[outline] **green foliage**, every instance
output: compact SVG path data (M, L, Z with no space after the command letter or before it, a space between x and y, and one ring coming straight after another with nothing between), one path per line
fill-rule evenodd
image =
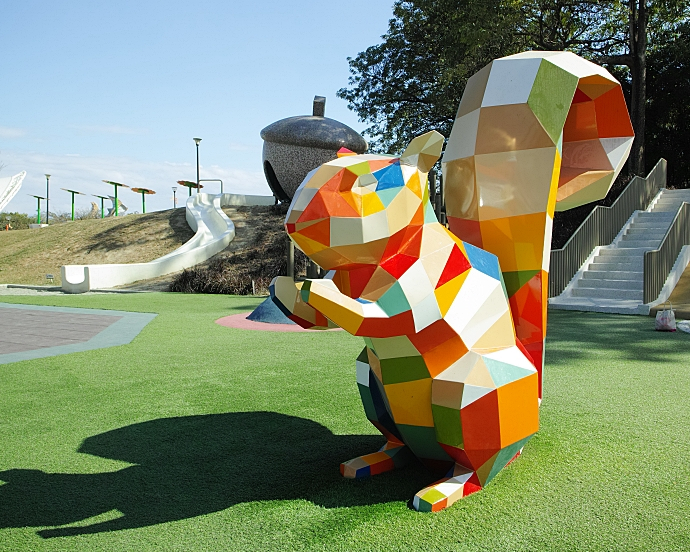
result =
M30 224L36 223L36 217L22 213L14 212L6 213L0 213L0 230L4 231L8 223L10 225L12 230L28 229Z
M649 101L647 107L646 141L648 145L647 157L648 169L662 156L668 160L668 184L678 187L690 187L690 156L688 150L690 143L690 112L687 108L687 103L690 96L690 23L686 23L669 33L668 39L661 44L650 54L647 81L649 92Z
M524 39L512 32L519 16L516 3L499 0L480 2L469 0L398 0L393 7L393 17L381 44L372 46L349 61L352 75L349 80L350 87L338 90L338 96L348 101L361 120L371 124L364 133L373 138L370 144L373 151L388 152L401 152L412 138L429 130L438 130L448 138L460 99L468 78L493 59L524 50Z

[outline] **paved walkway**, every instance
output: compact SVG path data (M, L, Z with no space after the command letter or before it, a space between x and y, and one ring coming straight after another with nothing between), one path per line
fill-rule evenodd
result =
M157 314L131 312L0 303L0 364L15 362L126 344L132 341Z

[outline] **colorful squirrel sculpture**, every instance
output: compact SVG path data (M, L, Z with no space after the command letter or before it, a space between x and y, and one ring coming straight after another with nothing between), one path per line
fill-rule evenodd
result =
M634 137L620 85L607 71L568 52L528 52L496 60L469 79L442 161L449 230L438 222L428 198L427 174L441 154L444 138L434 131L415 138L400 157L345 153L311 172L297 190L284 225L295 244L328 273L326 278L296 283L287 277L277 277L270 286L273 299L285 314L304 327L339 327L364 338L366 346L356 361L356 377L366 415L387 439L381 450L342 463L340 472L351 479L373 475L402 466L414 455L432 469L444 469L446 477L414 495L413 505L419 511L437 511L484 487L507 464L520 454L526 442L537 432L546 327L547 288L553 211L568 209L604 197L627 158Z

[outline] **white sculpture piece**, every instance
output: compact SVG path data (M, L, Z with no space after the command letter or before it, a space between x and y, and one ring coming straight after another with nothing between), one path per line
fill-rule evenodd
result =
M0 178L0 211L4 209L9 203L19 190L26 175L25 171L11 177Z

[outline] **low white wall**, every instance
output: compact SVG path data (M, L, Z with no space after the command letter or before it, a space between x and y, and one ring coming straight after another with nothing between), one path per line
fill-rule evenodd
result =
M93 289L105 289L141 280L153 278L191 267L204 261L223 250L231 242L235 235L235 226L221 209L226 206L249 205L273 205L275 201L273 196L249 196L234 194L221 194L215 195L200 193L188 198L186 204L186 219L195 234L190 240L171 253L147 263L84 265L66 265L61 267L62 290L69 293L83 293Z

